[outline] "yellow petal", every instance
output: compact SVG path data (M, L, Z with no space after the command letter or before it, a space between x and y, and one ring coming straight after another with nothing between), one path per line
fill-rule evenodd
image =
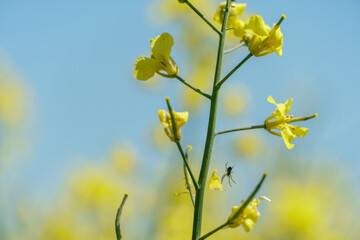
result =
M215 190L224 191L224 190L219 177L216 174L216 170L214 170L210 179L209 184L209 188Z
M141 57L137 59L135 66L134 77L139 80L146 80L154 76L154 75L157 70L157 63L154 59L143 57Z
M244 30L250 34L255 35L261 37L266 37L268 36L270 31L270 27L267 25L265 23L261 16L257 15L252 15L245 23Z
M292 142L294 138L294 135L287 124L285 124L281 127L280 131L281 129L281 134L284 141L288 149L292 149L294 146L294 144L291 144L291 140Z
M177 127L179 128L185 124L188 120L188 112L174 112L175 122Z
M233 32L235 36L239 37L243 37L245 35L244 26L245 25L244 21L240 20L236 20L233 25L234 25L234 29Z
M158 112L157 112L161 123L162 123L164 127L169 127L168 120L170 117L169 113L165 110L158 110Z
M293 98L291 98L287 100L284 105L285 105L284 114L286 114L290 111L292 102L293 100Z
M156 59L160 61L164 60L161 58L165 58L165 62L169 62L170 60L170 55L171 49L174 43L174 41L172 37L169 33L163 33L154 39L152 39L150 40L152 49L151 54Z
M290 125L288 125L289 128L292 133L295 137L303 137L307 134L308 130L309 129L301 127Z
M269 95L267 99L268 101L268 102L272 103L276 105L277 105L277 104L271 95L270 96Z
M246 232L249 232L255 224L256 222L249 218L245 219L243 222L243 226Z
M246 3L232 3L231 7L231 11L235 10L234 13L238 16L242 15L244 12L247 5Z
M227 27L233 27L236 21L238 16L242 15L245 10L246 6L246 4L242 3L231 3L231 4L228 21L227 23ZM220 3L214 18L215 21L221 24L223 23L224 14L224 10L226 6L226 2L221 2L223 3Z

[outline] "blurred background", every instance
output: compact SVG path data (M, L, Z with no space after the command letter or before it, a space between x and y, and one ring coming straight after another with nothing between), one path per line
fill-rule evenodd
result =
M191 166L198 172L204 145L207 123L208 103L174 79L153 78L145 82L134 79L133 72L136 58L150 55L149 39L168 31L175 39L172 55L180 69L179 75L197 87L209 91L213 79L217 42L217 35L187 7L174 0L138 1L78 1L74 2L60 1L0 1L0 239L18 240L23 239L115 239L114 224L115 213L125 192L129 193L122 220L125 239L190 239L192 223L192 206L187 194L174 197L174 192L184 192L181 160L176 148L165 135L156 113L158 109L166 109L164 97L169 95L175 111L189 111L189 121L182 129L182 144L194 146L190 156ZM308 136L294 140L295 147L288 151L282 139L259 130L222 135L216 139L210 170L217 169L219 175L224 174L225 162L234 167L233 179L238 183L230 187L225 183L226 192L206 191L203 233L207 232L221 224L228 218L232 206L239 205L254 187L264 170L270 174L260 192L274 201L260 205L261 218L249 234L240 227L221 231L211 239L360 239L359 211L360 207L358 136L360 132L359 119L360 115L357 96L360 89L359 71L360 2L356 0L334 1L249 1L244 17L259 13L270 27L283 14L288 15L281 26L284 37L283 56L279 57L275 54L251 59L226 82L220 98L217 130L260 124L273 112L274 106L265 100L271 94L278 103L294 97L291 114L305 116L318 112L319 118L297 124L309 128ZM193 4L211 20L220 1L204 0L192 0ZM228 72L248 54L247 49L240 49L225 56L224 73ZM236 46L236 39L230 37L226 47Z

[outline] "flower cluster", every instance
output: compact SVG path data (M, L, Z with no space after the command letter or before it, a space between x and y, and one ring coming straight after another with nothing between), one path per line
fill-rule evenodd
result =
M227 227L233 228L237 227L241 225L244 227L245 231L249 232L255 224L259 218L260 214L257 209L257 206L259 206L261 198L270 202L271 202L271 200L265 197L260 197L257 199L255 199L243 209L242 206L244 202L239 206L235 206L232 208L230 216L228 218L228 223Z
M294 144L291 144L295 137L303 137L307 134L308 130L307 128L300 127L287 124L296 121L303 121L317 116L317 113L309 117L303 118L293 118L293 115L286 115L290 110L293 99L288 99L285 103L281 103L277 104L273 98L270 95L267 100L271 103L275 104L278 107L273 111L272 115L267 118L264 123L265 125L265 129L270 133L274 135L282 137L288 149L294 148ZM280 130L280 133L272 130L272 129L276 129Z
M240 38L240 42L244 43L252 54L257 57L267 55L273 52L277 53L280 57L282 55L283 35L280 30L280 26L281 22L286 18L284 14L277 24L274 24L272 28L265 24L265 23L261 16L257 15L253 15L245 21L238 16L241 16L245 10L247 4L232 3L230 10L227 26L229 28L233 28L233 34ZM214 20L217 22L222 23L224 15L224 11L226 4L225 2L219 4L219 6L215 15Z
M169 137L171 141L179 141L181 138L181 134L180 127L181 127L187 122L188 118L188 112L175 112L173 111L174 120L175 124L175 128L173 126L171 116L166 110L158 110L158 114L160 121L164 127L165 132L168 137ZM174 128L176 132L175 134L174 130Z
M135 65L134 77L139 80L147 80L152 77L157 73L162 76L167 77L174 77L179 71L178 67L173 59L170 55L172 47L174 43L172 36L168 33L163 33L154 39L150 39L151 51L151 58L143 57L138 58Z

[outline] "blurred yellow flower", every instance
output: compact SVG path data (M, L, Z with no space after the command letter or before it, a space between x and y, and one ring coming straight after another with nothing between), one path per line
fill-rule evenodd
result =
M244 10L245 12L246 4L244 3L231 3L231 5L228 20L227 27L233 27L236 21L237 21L237 17L243 14ZM215 21L221 24L223 23L224 13L224 11L226 7L226 2L223 2L219 4L219 5L215 15L214 20Z
M225 191L224 190L224 189L221 183L220 179L216 174L216 168L213 172L209 182L209 188L213 190Z
M253 15L246 21L242 30L242 25L238 22L234 31L236 34L236 31L240 37L241 33L245 34L244 39L248 47L250 52L256 57L263 56L267 55L275 51L280 57L282 55L283 35L280 30L280 24L285 17L284 14L277 24L274 24L272 29L267 25L264 22L261 16L257 15Z
M180 127L182 127L188 120L188 112L173 112L175 124L177 139L175 139L175 135L174 135L172 122L171 115L165 110L158 110L158 115L161 123L163 124L165 132L172 142L173 141L179 141L181 138L181 134Z
M260 203L260 199L263 199L268 201L271 202L271 200L265 197L260 197L257 199L255 199L243 209L242 213L237 216L236 216L238 211L241 207L243 203L239 206L235 206L233 207L230 215L228 218L228 223L227 227L235 228L241 225L243 226L246 232L249 232L255 224L259 218L260 214L257 209L257 207Z
M293 115L286 115L290 110L293 99L288 99L283 105L282 103L278 104L275 101L270 95L267 100L271 103L275 104L277 107L272 114L272 115L265 120L265 129L270 133L274 135L282 137L288 149L292 149L295 145L290 143L296 137L303 137L307 134L308 130L307 128L300 127L287 124L292 121ZM272 131L272 129L279 129L281 133ZM316 113L314 116L317 117Z
M264 145L262 137L260 135L252 133L247 133L249 134L239 135L240 136L235 139L235 145L234 143L236 153L240 155L242 157L254 158L261 154L264 148Z
M24 101L25 103L24 94L25 96L23 87L14 76L11 75L0 69L0 121L2 121L8 126L13 126L19 123L23 116L24 112Z
M122 173L130 174L133 172L135 164L137 160L137 155L135 150L134 147L128 145L130 144L123 144L112 149L110 155L110 160L112 164L116 167L116 170Z
M223 90L224 91L223 98L223 106L224 112L228 115L232 117L233 116L238 115L244 111L248 104L249 100L250 92L246 86L242 85L238 86L232 86Z
M151 47L151 58L143 57L138 58L135 65L134 77L139 80L146 80L154 76L155 72L162 76L167 77L174 77L179 71L178 67L173 59L170 55L171 49L174 43L172 36L168 33L163 33L154 39L150 39Z

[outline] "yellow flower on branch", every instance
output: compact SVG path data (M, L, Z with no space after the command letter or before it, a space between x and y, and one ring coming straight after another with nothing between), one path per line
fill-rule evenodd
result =
M214 170L210 179L209 184L209 188L213 190L225 191L224 190L224 189L221 182L219 177L216 174L216 170Z
M168 33L163 33L154 39L150 39L151 51L151 58L143 57L138 58L135 65L134 77L139 80L146 80L154 76L155 72L162 76L171 78L175 76L179 71L178 67L173 59L170 55L172 47L174 43L172 36Z
M230 215L228 218L228 222L227 227L235 228L241 225L243 226L246 232L250 231L257 221L260 215L260 214L257 209L257 207L260 203L261 198L262 199L271 202L271 200L266 197L259 197L258 199L254 199L251 203L247 205L239 215L235 217L235 216L239 210L242 206L243 202L240 206L235 206L233 207Z
M270 133L274 135L282 137L288 149L292 149L295 145L291 143L295 137L304 137L307 133L309 129L306 128L290 125L288 123L299 121L304 121L318 116L315 114L308 117L298 118L293 118L293 115L286 115L290 110L293 99L288 99L285 103L281 103L277 104L273 98L270 95L267 99L269 102L274 104L278 107L274 111L271 116L266 119L264 123L265 125L265 129ZM272 129L276 129L280 130L280 133L272 130Z
M227 26L228 27L233 27L236 21L237 21L237 17L243 14L244 10L245 12L246 4L244 3L231 3L231 5L228 19ZM220 3L214 18L214 22L215 21L221 24L223 23L224 13L226 6L226 2L221 2L223 3Z
M188 112L173 112L174 119L175 123L175 127L177 139L175 139L174 129L172 123L171 115L165 110L158 110L158 114L160 121L164 127L165 132L172 142L173 141L179 141L181 138L181 134L180 127L182 127L188 120Z
M283 35L280 30L280 25L283 20L286 16L284 14L277 24L274 24L272 28L265 24L261 16L257 15L253 15L242 25L240 21L235 25L235 29L234 31L235 35L239 36L243 35L243 39L248 47L250 52L256 57L263 56L267 55L275 51L279 56L282 56Z

